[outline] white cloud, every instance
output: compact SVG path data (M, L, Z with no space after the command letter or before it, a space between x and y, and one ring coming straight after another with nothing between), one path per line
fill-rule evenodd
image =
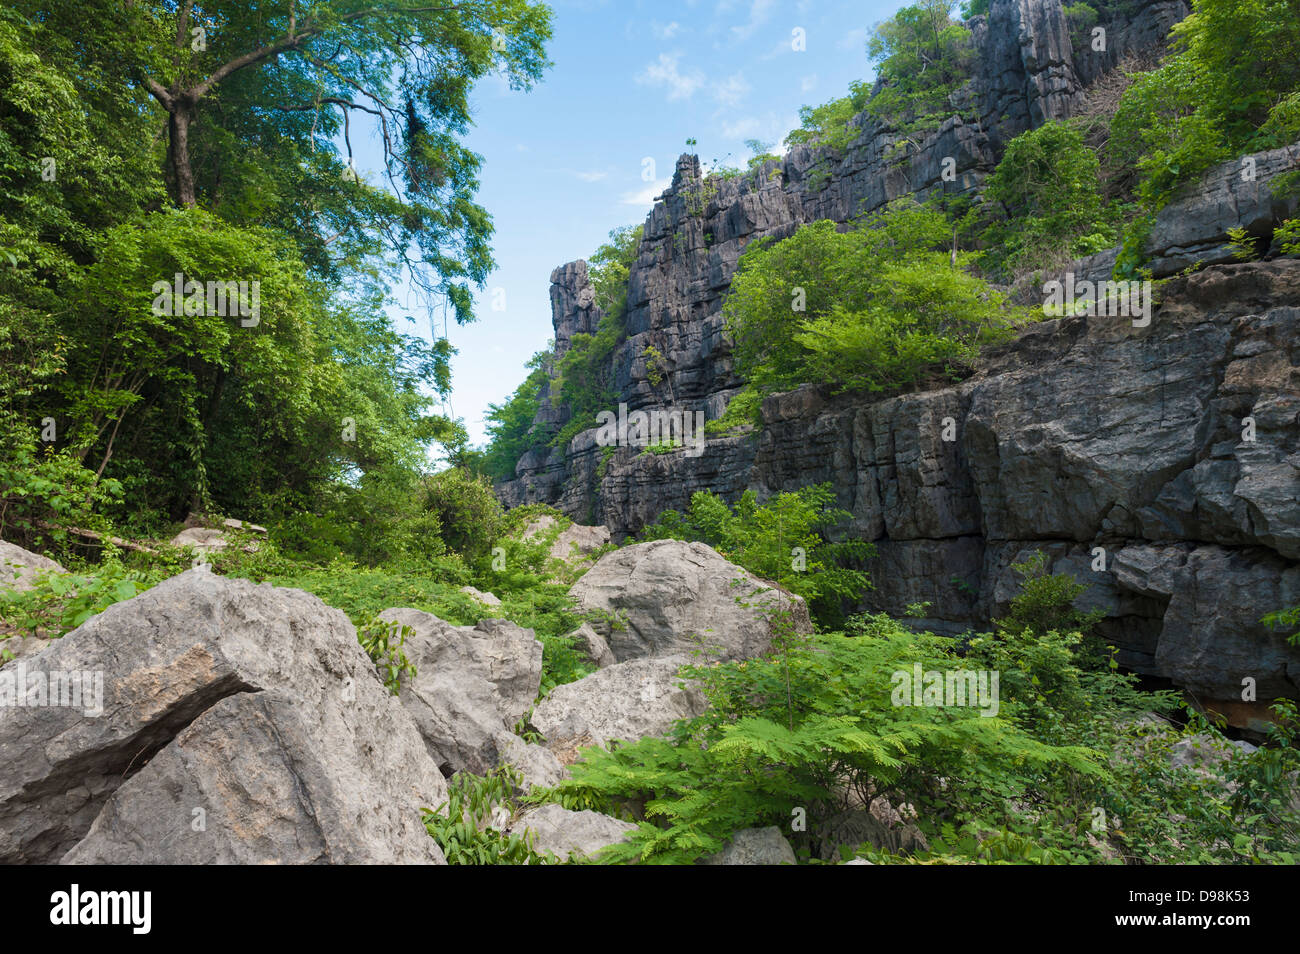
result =
M739 139L758 138L764 127L764 123L756 117L748 117L732 122L722 122L721 131L726 139Z
M807 93L811 91L816 87L819 77L815 74L811 74L801 78L800 84L802 93Z
M680 24L676 21L669 22L668 24L662 24L656 21L652 21L651 26L652 32L656 38L663 40L670 39L679 33L681 28Z
M700 70L690 70L684 73L679 70L680 54L661 53L657 61L648 65L635 79L640 84L667 88L669 100L689 99L707 80Z
M775 6L775 0L752 0L750 7L749 19L745 24L731 27L731 33L735 40L740 41L746 40L768 21Z
M724 105L733 107L738 106L751 87L744 77L742 72L738 72L722 80L714 83L712 89L713 95L716 101Z
M622 204L649 209L657 198L671 185L671 179L661 179L648 184L642 189L624 194L620 200Z
M836 45L838 49L862 51L865 50L865 46L870 32L865 28L857 28L846 33L838 40Z
M600 181L608 177L608 172L597 170L591 170L589 171L578 171L573 174L582 181L590 183Z

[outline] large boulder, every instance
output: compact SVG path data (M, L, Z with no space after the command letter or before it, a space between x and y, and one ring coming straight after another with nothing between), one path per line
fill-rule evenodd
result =
M403 648L417 675L403 679L399 698L423 736L430 755L446 776L463 769L480 775L497 765L500 758L499 738L527 714L539 691L542 666L542 648L533 631L501 619L482 620L474 626L458 627L420 610L402 608L385 610L378 619L411 628Z
M384 687L345 615L305 592L219 577L202 566L172 578L135 598L110 607L36 656L0 668L0 696L11 693L0 718L0 862L173 863L443 863L442 854L423 827L420 810L446 801L447 787L410 719ZM23 686L28 702L13 704L13 687ZM57 688L60 705L48 704Z
M780 829L775 826L770 827L745 829L735 833L729 843L719 852L703 860L705 865L767 865L798 864L793 850Z
M675 656L632 660L607 667L574 682L558 686L535 708L530 723L545 736L551 750L568 751L586 745L606 745L612 740L634 741L647 736L666 734L676 721L700 715L708 705L700 690L677 676L678 669L690 661L686 656Z
M38 575L42 573L66 573L69 572L56 562L42 555L28 551L14 544L0 540L0 590L24 591L32 588Z
M535 851L550 851L563 860L573 855L577 858L592 858L602 849L625 839L638 826L592 811L570 811L556 804L547 804L524 816L515 823L510 832L518 834L531 833Z
M767 650L780 622L773 617L779 612L789 612L796 631L811 632L811 623L805 601L771 584L759 580L703 543L661 539L625 547L602 557L570 590L581 611L595 611L606 619L596 624L618 661L702 650L711 658L727 660L753 658Z

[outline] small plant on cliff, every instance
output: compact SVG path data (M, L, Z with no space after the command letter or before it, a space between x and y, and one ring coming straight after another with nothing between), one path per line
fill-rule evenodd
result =
M652 387L658 387L664 380L667 369L667 362L661 352L652 345L647 345L642 352L642 356L645 361L646 369L646 376Z

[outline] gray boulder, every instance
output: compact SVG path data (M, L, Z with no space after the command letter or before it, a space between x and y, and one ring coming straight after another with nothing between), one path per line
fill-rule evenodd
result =
M24 549L16 545L0 540L0 590L25 591L32 587L38 574L46 572L63 573L69 572L55 561L44 556Z
M305 592L216 576L203 567L175 576L135 598L110 607L38 655L0 669L0 694L11 675L32 694L32 687L59 685L60 705L5 705L0 712L0 862L168 863L442 863L442 855L423 828L420 809L445 801L447 788L410 720L382 684L344 614Z
M812 632L805 601L749 574L703 543L659 540L625 547L602 557L570 590L580 610L601 612L619 621L597 624L618 661L702 650L710 658L732 660L756 657L768 649L778 624L772 617L779 611L788 611L798 632Z
M500 757L498 739L526 715L540 688L543 649L532 631L505 620L482 620L474 626L457 627L426 612L403 608L385 610L378 619L412 628L403 649L417 671L416 677L403 679L400 695L401 703L416 724L433 759L446 776L463 769L480 775L497 765Z
M745 829L735 833L728 845L719 852L703 860L705 865L768 865L797 864L796 856L780 829L775 826Z
M220 552L229 546L229 537L221 530L204 527L192 527L183 530L172 538L170 542L173 547L190 547L199 553Z
M597 633L590 623L584 623L569 636L586 659L600 668L615 664L617 660L604 637Z
M592 811L569 811L557 804L548 804L520 818L511 829L512 833L532 833L534 850L551 852L565 860L571 855L581 858L593 858L601 849L624 840L638 826Z
M502 603L500 599L492 593L480 591L473 587L467 585L460 588L460 592L468 595L480 603L495 608L501 607Z
M607 745L610 740L634 741L647 736L666 734L678 720L697 716L705 710L707 702L702 693L676 675L678 669L691 660L684 656L632 660L607 667L574 682L558 686L536 707L529 721L546 737L551 749L590 745Z
M525 793L535 787L554 787L569 777L568 771L550 750L541 745L530 743L511 733L503 733L497 740L497 749L500 763L511 766L520 776L520 789Z

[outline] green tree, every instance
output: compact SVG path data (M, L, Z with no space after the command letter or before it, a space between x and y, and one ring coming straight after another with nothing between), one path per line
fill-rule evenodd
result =
M771 393L814 381L843 390L880 389L913 384L935 368L956 372L971 361L981 345L1006 333L1018 316L1001 294L965 270L973 256L944 248L951 243L951 225L941 213L902 201L842 232L829 220L806 225L780 243L754 242L745 252L723 308L740 372L761 393Z
M907 130L930 126L956 111L950 97L968 77L973 51L968 30L952 16L954 0L921 0L915 4L903 8L892 18L877 25L868 43L868 58L877 65L880 88L867 104L867 110L882 120L901 125Z
M1008 145L997 167L985 182L984 199L1000 204L1007 218L993 224L982 240L988 250L982 258L985 265L995 270L1050 266L1075 257L1091 254L1114 245L1119 234L1103 200L1096 153L1087 146L1079 127L1067 122L1053 121L1015 137Z

